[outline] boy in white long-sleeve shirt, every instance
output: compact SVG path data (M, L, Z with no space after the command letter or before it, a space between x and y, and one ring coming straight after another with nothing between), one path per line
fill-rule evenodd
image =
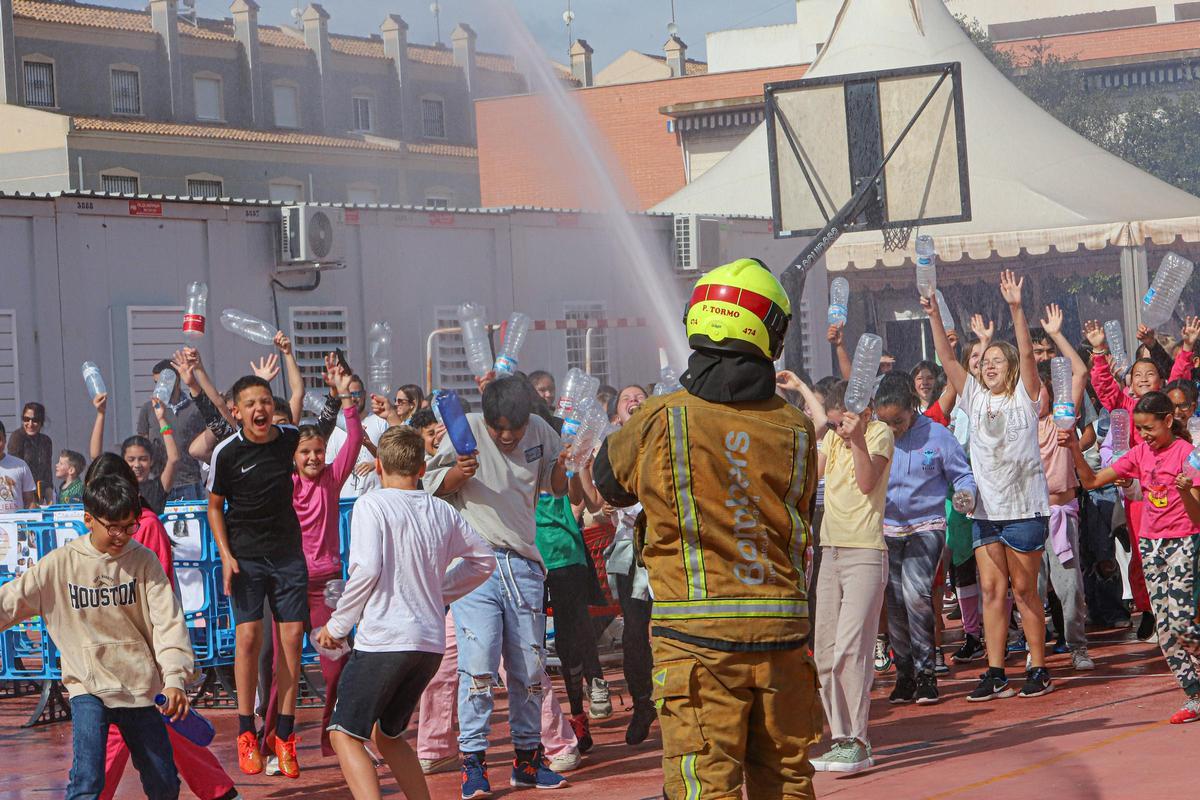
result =
M496 563L491 549L449 504L417 488L424 471L424 445L421 435L407 426L396 426L385 432L377 447L377 466L384 488L358 498L352 520L348 580L338 605L325 628L315 633L319 645L335 650L357 624L354 648L339 683L339 695L329 727L331 741L352 795L358 800L380 798L380 788L375 769L364 742L373 738L405 796L413 800L430 797L416 754L401 737L426 685L438 670L445 650L444 617L447 605L475 589L489 577Z

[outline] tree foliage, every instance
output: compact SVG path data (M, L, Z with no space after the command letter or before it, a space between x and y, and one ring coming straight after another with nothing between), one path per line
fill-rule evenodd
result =
M1200 195L1200 152L1195 144L1196 133L1200 128L1200 101L1192 92L1176 97L1159 94L1118 95L1114 90L1087 90L1083 74L1073 58L1065 59L1053 53L1044 42L1039 41L1015 53L1011 49L1000 49L977 20L960 18L960 23L985 56L1031 99L1056 118L1092 142L1168 183L1193 194Z

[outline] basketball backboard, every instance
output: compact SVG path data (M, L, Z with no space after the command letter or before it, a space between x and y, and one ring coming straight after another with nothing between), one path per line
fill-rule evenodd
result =
M911 227L971 220L971 213L960 67L957 62L874 72L814 78L771 84L764 86L775 236L780 238L812 236L827 228L857 198L832 235L862 230L902 231L904 243ZM870 183L875 190L858 195Z

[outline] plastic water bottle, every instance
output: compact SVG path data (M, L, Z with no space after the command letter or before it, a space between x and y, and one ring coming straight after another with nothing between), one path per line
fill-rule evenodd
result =
M106 387L101 373L97 365L94 362L88 361L83 363L81 373L87 389L91 398L93 399L100 394L106 393Z
M954 492L952 499L952 507L961 514L968 515L973 512L976 502L976 497L974 492L969 489L961 489Z
M1074 428L1076 420L1076 409L1073 401L1072 384L1073 375L1072 364L1068 358L1060 356L1051 360L1051 380L1054 400L1053 405L1053 422L1060 430L1069 430Z
M652 395L657 396L671 394L683 388L674 369L667 365L660 370L660 377Z
M339 602L344 591L346 581L342 579L333 579L326 583L323 593L326 606L331 609L336 609Z
M1194 448L1192 452L1188 457L1187 462L1190 467L1195 470L1200 470L1200 444Z
M1131 423L1129 412L1124 409L1114 409L1109 413L1110 425L1110 441L1113 457L1118 457L1128 451L1130 445Z
M446 391L436 396L434 406L436 419L446 427L447 433L458 455L468 455L478 450L478 446L457 394L452 391Z
M265 322L245 312L235 309L227 309L222 312L221 319L222 326L227 330L260 345L267 346L273 346L276 330Z
M314 389L306 392L303 398L302 404L305 411L314 416L319 416L324 409L326 402L327 394Z
M206 321L208 288L205 282L191 282L187 288L187 296L182 330L185 337L192 340L203 338L206 330Z
M342 644L338 648L331 650L321 647L317 641L317 634L325 627L323 626L312 631L309 637L310 642L319 655L331 660L339 660L351 652L349 644L343 640Z
M609 421L606 409L593 400L588 406L578 433L571 443L572 451L566 464L567 476L572 478L588 461L592 456L596 446L602 439L608 429Z
M371 327L368 334L368 384L371 392L390 399L392 395L392 372L390 360L392 331L388 322L375 322Z
M1115 375L1123 375L1130 365L1129 357L1126 349L1124 335L1120 322L1116 320L1109 320L1104 325L1104 330L1109 349L1113 359L1113 371Z
M512 377L518 369L519 355L527 334L531 320L529 316L520 312L515 312L510 316L505 329L505 337L500 351L497 355L493 367L497 378L505 378Z
M831 282L830 287L828 314L828 325L844 325L848 317L848 303L850 291L848 282L845 278L837 277Z
M933 296L936 290L936 269L935 262L936 258L933 240L931 236L922 234L916 238L916 283L920 296L928 298Z
M1193 444L1200 445L1200 417L1194 416L1189 419L1187 425L1189 435Z
M944 329L948 333L956 330L955 322L951 311L941 291L935 289L935 295Z
M1143 324L1155 330L1170 321L1184 289L1193 273L1194 263L1170 251L1163 259L1150 287L1142 300L1141 317Z
M493 362L491 346L487 333L487 326L483 307L473 303L465 303L459 306L458 313L462 341L469 367L475 377L482 378L490 371Z
M882 338L874 334L866 333L859 338L853 359L851 373L845 393L844 400L846 410L860 415L868 406L872 399L883 350Z
M213 740L215 736L215 730L212 724L202 716L193 708L189 708L188 713L181 719L177 721L170 720L164 712L164 721L180 735L200 747L207 747ZM161 708L166 705L167 699L164 694L159 694L154 697L155 704Z
M563 386L563 391L559 399L556 414L563 422L561 436L564 441L568 441L578 434L586 401L594 399L595 391L592 387L592 378L578 368L572 368L568 373Z
M151 396L156 398L165 406L169 404L178 380L178 377L174 369L169 368L165 368L160 372L158 380Z

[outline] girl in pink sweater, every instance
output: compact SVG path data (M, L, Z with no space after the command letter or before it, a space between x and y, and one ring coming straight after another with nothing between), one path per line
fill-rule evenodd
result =
M293 504L301 525L302 543L309 574L308 600L311 630L324 626L332 612L325 601L325 588L331 580L341 579L343 573L339 534L339 497L342 487L354 469L364 436L358 409L350 393L351 376L334 359L326 358L325 381L341 403L347 437L333 464L326 465L326 437L317 426L301 425L299 442L295 454L295 472L293 476ZM322 755L334 756L326 729L336 700L338 681L346 659L331 660L321 655L320 664L325 684L325 700L321 730ZM277 693L273 684L264 721L263 745L267 753L274 753L272 740L278 715ZM275 653L279 652L277 634L273 634ZM267 772L272 775L273 765L268 761Z

